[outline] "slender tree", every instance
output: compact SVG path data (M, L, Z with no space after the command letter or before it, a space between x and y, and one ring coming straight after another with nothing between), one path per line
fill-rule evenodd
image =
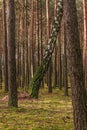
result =
M87 0L83 0L83 11L84 15L83 13L84 17L84 41L83 54L83 62L84 68L85 82L85 86L87 90Z
M40 0L40 22L41 20L40 29L41 27L40 32L40 38L41 36L40 43L41 48L40 50L41 52L40 51L41 56L40 60L41 59L42 62L43 58L43 22L42 17L43 19L42 6L42 0Z
M47 35L46 33L46 38L47 44L49 39L50 33L50 27L49 14L49 0L46 0L46 31Z
M8 55L7 42L7 30L6 17L6 2L7 1L3 0L3 5L2 3L3 7L3 41L4 55L4 77L5 87L5 91L8 91Z
M29 83L29 57L28 53L29 55L28 42L28 26L29 28L28 23L28 19L29 21L28 14L28 9L29 5L28 0L26 0L26 84L28 87Z
M2 89L2 54L0 54L0 89Z
M57 42L56 42L54 54L54 87L56 87L58 85L57 82L58 84L57 80L58 68L56 67L58 64L57 60L58 61L57 59L58 57L57 58L58 54ZM56 10L57 2L58 1L54 0L54 19L56 15Z
M16 66L15 51L15 13L14 0L8 0L8 10L7 15L8 19L7 23L8 27L7 39L8 47L8 73L9 73L8 77L9 93L9 99L8 103L9 107L17 107L18 105L17 92L16 77Z
M65 23L64 25L64 54L63 59L64 63L63 61L64 66L63 68L63 72L64 76L63 74L64 83L65 95L66 96L68 96L68 83L67 70L67 43L66 32Z
M58 32L60 28L61 19L62 19L63 8L62 4L62 0L60 0L57 4L57 12L53 25L51 34L49 38L48 43L47 49L46 49L44 54L42 63L41 64L36 71L36 72L33 79L32 80L31 84L32 88L32 90L31 97L38 98L38 94L40 85L44 75L47 70L49 63L51 59L52 55L55 45L56 40L57 38Z
M20 79L21 75L21 70L20 72L21 68L20 61L21 61L21 57L20 54L21 56L20 51L20 22L21 18L20 11L21 13L20 8L20 2L19 0L17 4L16 2L17 6L16 4L17 8L16 6L16 12L18 15L16 17L16 23L17 21L16 28L16 40L17 38L16 47L16 57L17 55L16 62L16 70L17 82L17 86L20 87L21 87L21 77Z
M62 89L62 63L61 50L62 52L61 47L61 32L63 31L60 31L60 34L58 38L58 57L59 61L58 68L59 72L58 77L59 75L58 80L58 85L59 89Z
M40 29L40 48L41 46L40 51L40 56L41 54L40 63L41 63L43 59L43 17L42 4L42 0L40 0L40 22L41 20ZM44 79L43 79L41 87L45 88L44 87Z
M33 78L34 73L35 69L34 58L34 0L32 0L31 3L31 15L30 28L30 64L31 76L29 77Z
M47 44L49 39L50 33L50 21L49 8L49 0L46 0L46 29L47 35L46 33L47 42ZM52 91L52 78L51 80L52 76L52 60L50 60L50 64L48 68L47 78L48 92L51 93Z
M25 88L25 1L23 0L21 2L21 36L22 50L22 88Z
M40 64L40 37L39 39L40 35L40 18L39 20L40 12L40 2L41 1L37 0L37 37L38 41L37 39L38 49L38 67Z

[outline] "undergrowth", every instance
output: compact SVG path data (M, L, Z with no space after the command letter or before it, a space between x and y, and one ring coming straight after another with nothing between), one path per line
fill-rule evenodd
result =
M43 88L40 92L39 98L38 100L30 99L20 99L19 102L19 108L17 109L13 108L11 109L7 107L8 105L7 100L2 100L5 95L4 93L3 95L1 91L0 93L0 130L73 130L73 118L72 109L72 105L70 97L65 97L63 93L64 93L63 90L57 90L55 89L52 94L48 94L46 89L44 92Z

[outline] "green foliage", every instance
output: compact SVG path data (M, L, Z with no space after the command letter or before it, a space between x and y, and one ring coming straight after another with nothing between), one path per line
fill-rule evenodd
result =
M71 99L68 97L64 97L63 94L65 92L55 89L54 91L51 95L47 93L47 89L44 90L44 92L42 88L40 91L40 99L38 100L30 99L32 100L26 99L19 100L19 104L20 108L14 109L16 108L9 109L7 106L7 100L1 101L2 97L0 100L0 129L3 130L73 130L73 116ZM1 96L1 92L0 94Z

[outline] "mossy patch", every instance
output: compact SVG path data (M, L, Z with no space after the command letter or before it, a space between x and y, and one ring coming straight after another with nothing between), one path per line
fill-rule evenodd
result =
M42 88L40 91L40 98L37 100L33 99L19 100L19 108L15 109L16 108L11 108L11 109L6 106L8 105L7 101L2 101L1 99L0 106L0 130L73 130L73 118L72 105L70 97L64 97L63 90L60 91L60 90L55 89L52 94L48 94L46 89L45 88L44 92Z

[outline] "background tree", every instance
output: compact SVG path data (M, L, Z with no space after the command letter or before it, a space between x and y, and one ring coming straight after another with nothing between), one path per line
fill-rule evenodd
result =
M7 38L8 46L8 73L9 73L8 77L9 93L9 99L8 103L9 107L17 107L18 105L17 95L17 91L16 76L16 66L15 51L15 13L14 0L8 0L8 12L7 14L8 20L7 24L8 28Z
M2 45L3 39L3 28L2 15L2 8L0 8L0 33L1 31L0 36L0 87L2 90L3 86L3 64L2 66L3 62L3 43ZM0 5L1 7L1 3L0 1Z
M57 81L58 77L58 46L56 41L56 43L54 53L54 87L58 86L58 79ZM54 19L56 15L56 12L57 0L54 0Z
M48 43L49 38L50 34L50 20L49 7L49 0L46 0L46 34L47 32L46 37L46 42ZM48 68L47 77L47 78L48 92L51 93L52 91L52 60L50 60L50 63Z
M64 82L63 86L64 85L65 92L65 96L68 96L68 78L67 74L68 76L67 65L67 39L66 32L65 23L64 25L64 50L63 61L64 67L63 68L63 72L64 76L63 74Z
M6 2L7 1L3 0L3 42L4 48L3 46L4 50L4 77L5 87L5 91L8 91L8 55L7 42L7 29L6 16Z

